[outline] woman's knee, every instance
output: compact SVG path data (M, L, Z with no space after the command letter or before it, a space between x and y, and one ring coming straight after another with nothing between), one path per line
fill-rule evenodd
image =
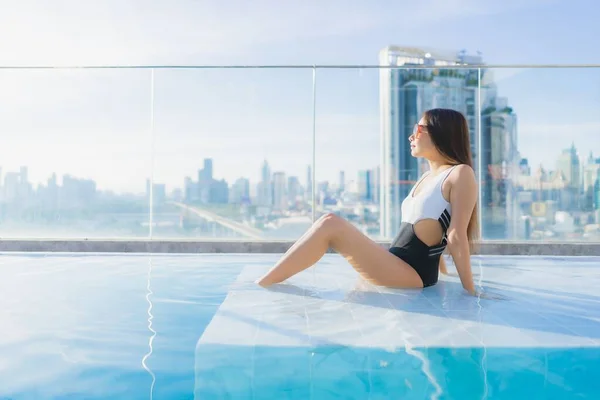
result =
M319 218L317 221L318 227L320 229L322 229L332 233L338 230L342 227L345 222L343 218L333 213L327 213Z

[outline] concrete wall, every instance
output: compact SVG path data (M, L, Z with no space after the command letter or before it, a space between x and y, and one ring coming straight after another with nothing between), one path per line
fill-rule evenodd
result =
M145 240L32 240L12 239L14 240L0 240L0 251L5 252L80 252L143 253L147 252L158 253L283 253L292 245L294 241L259 241L251 242L237 241ZM600 243L522 242L495 242L487 241L479 244L475 254L522 255L595 256L600 256ZM382 242L381 245L388 247L389 243Z

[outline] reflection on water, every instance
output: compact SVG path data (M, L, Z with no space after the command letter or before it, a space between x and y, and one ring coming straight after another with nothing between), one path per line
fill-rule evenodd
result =
M0 255L0 322L0 398L23 399L84 398L146 399L151 398L193 398L204 399L237 397L308 399L346 398L457 399L534 399L597 398L600 389L599 347L576 348L488 347L442 347L408 346L388 350L338 345L323 340L308 347L211 345L196 348L197 342L244 267L271 266L278 256L243 255L161 256L129 255ZM562 321L563 326L599 340L597 314L600 299L588 294L583 286L596 282L594 277L578 269L574 260L555 261L527 258L522 261L483 260L488 269L476 264L478 284L490 286L497 268L514 268L515 274L531 274L531 265L543 269L544 285L532 275L515 282L504 282L503 292L523 281L542 286L511 291L511 301L498 302L498 309L514 302L551 311L548 316ZM331 290L316 292L290 285L286 289L293 298L307 297L311 302L323 298L348 305L369 304L374 307L402 307L414 314L436 311L421 309L409 302L401 303L390 292L385 299L389 304L376 305L377 298L363 291L343 292L331 284ZM469 309L471 299L456 303L448 286L441 285L422 295L427 299L437 298L450 314L470 325L477 318L490 318L489 312L478 315L478 309L489 305L484 298ZM563 290L553 295L549 285L558 275L565 273L559 277ZM393 327L398 335L404 335L405 321L399 319ZM526 325L522 320L522 329L537 329ZM548 325L545 333L555 334Z
M424 351L423 352L409 346L406 346L406 353L415 357L419 359L422 363L422 372L427 378L430 384L434 389L434 393L431 394L431 400L438 400L442 392L442 387L438 382L431 369L430 363Z
M253 394L259 398L318 399L340 398L359 399L371 398L380 399L509 399L513 400L581 398L593 400L600 387L596 378L599 371L597 360L600 355L599 349L565 348L550 349L504 348L418 348L400 349L392 352L378 349L360 349L343 346L321 346L313 348L285 347L265 347L247 348L213 345L200 347L196 356L201 360L197 368L195 399L244 398ZM481 363L485 351L489 360L489 369L483 369Z
M484 386L484 390L481 399L483 400L488 398L488 385L487 362L487 347L483 345L482 350L482 355L480 363L482 372ZM479 273L475 276L474 276L477 287L483 287L484 281L485 269L482 265L482 258L477 259L473 260L473 266ZM481 303L481 297L478 297L477 302L479 309L480 316L483 309Z
M241 269L240 259L226 260L213 256L172 256L108 255L0 255L0 366L0 397L13 399L98 398L148 399L151 393L154 398L183 397L191 395L194 385L194 350L197 339L225 296L228 286Z
M143 356L141 364L143 368L150 374L152 378L152 382L150 388L150 399L152 400L153 396L154 387L156 379L155 375L151 369L146 365L146 360L152 355L153 351L153 341L156 336L157 332L153 329L152 325L152 321L154 317L152 313L152 308L153 306L150 298L153 293L150 286L151 285L152 267L152 256L150 256L148 262L148 267L147 290L146 299L148 303L148 330L152 333L148 340L148 353Z

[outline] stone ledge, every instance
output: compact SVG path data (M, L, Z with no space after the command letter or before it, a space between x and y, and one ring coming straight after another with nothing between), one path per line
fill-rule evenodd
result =
M215 241L183 240L114 239L58 239L50 240L2 239L0 243L0 252L61 252L126 253L283 253L295 242L291 241ZM590 243L544 242L526 242L486 241L479 244L475 254L490 255L546 255L569 256L600 256L600 242ZM388 246L390 242L378 242L384 246Z

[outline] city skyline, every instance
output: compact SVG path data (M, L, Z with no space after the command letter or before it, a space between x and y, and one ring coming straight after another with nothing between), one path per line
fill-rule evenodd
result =
M464 0L450 3L440 0L391 2L382 7L363 4L303 2L281 4L263 0L250 6L238 1L235 14L222 4L180 1L146 8L141 2L106 1L88 8L75 1L62 0L63 7L52 7L41 1L13 3L0 17L0 33L15 40L0 42L0 65L59 65L256 64L377 64L377 51L389 44L480 52L488 64L525 64L600 63L600 55L589 50L600 31L592 16L600 5L592 1L575 0L566 4L551 0L508 1L498 4ZM51 170L60 175L68 172L98 181L99 187L119 191L142 191L152 165L151 104L151 74L149 70L5 70L0 71L0 127L5 142L0 141L0 163L6 171L28 165L32 181L44 181ZM301 177L304 166L312 160L312 70L156 70L154 76L155 180L179 185L180 176L193 175L201 158L212 157L219 166L215 173L231 180L242 171L259 172L248 167L267 157L275 167ZM531 164L553 168L554 157L574 140L578 147L592 144L594 153L600 153L600 142L588 140L600 134L599 102L600 69L500 69L492 70L501 95L508 98L518 117L518 148ZM317 136L317 174L332 181L341 168L349 174L380 162L378 70L317 70L316 132ZM581 27L575 30L557 22L565 18L576 18ZM396 16L404 16L400 25Z
M19 163L7 164L0 165L2 172L17 171L23 166L28 167L32 184L44 184L53 173L60 177L64 175L70 175L79 179L91 179L98 183L98 189L105 191L112 191L116 193L140 193L144 191L145 180L149 178L150 174L139 173L129 181L134 184L126 184L116 188L111 184L110 180L103 180L91 171L98 168L92 166L83 170L90 170L90 173L84 173L75 169L61 171L55 168L33 169L30 163ZM256 160L252 167L237 168L229 168L227 174L220 173L228 163L224 162L224 158L212 157L205 158L212 158L217 166L215 175L219 178L232 182L241 177L257 181L260 175L260 165L265 158ZM379 164L379 160L373 157L374 162L365 162L362 167L349 168L338 165L333 169L329 168L326 177L316 168L317 181L324 181L335 182L340 171L344 171L350 178L356 175L362 170L369 169ZM546 170L556 170L555 161L563 150L570 148L572 142L565 143L560 151L549 155L545 158L555 159L543 165L534 161L539 157L521 153L522 158L527 159L531 169L537 169L540 165ZM182 187L182 177L189 176L195 176L198 166L194 166L180 174L172 173L170 179L155 179L155 183L163 183L170 187ZM283 171L288 175L302 177L306 174L303 171L310 163L292 163L294 167L288 169L270 163L274 171ZM591 151L594 157L600 156L600 149L596 151L590 150L584 154L581 146L574 142L581 160L587 160ZM205 157L201 157L197 160L201 160ZM193 160L187 163L192 164ZM161 176L160 172L156 175ZM584 146L589 149L588 145Z
M207 75L198 72L157 74L155 113L154 169L157 180L175 183L180 175L193 172L199 159L210 156L219 162L219 174L230 179L265 157L270 159L276 168L299 174L312 157L312 95L310 81L286 82L290 72L259 72L237 71L235 76L223 71L215 71ZM30 167L32 180L46 180L46 170L62 174L70 171L97 180L100 186L118 191L142 190L138 171L150 171L152 163L152 137L150 129L149 74L144 79L134 72L122 74L74 75L95 86L83 98L79 92L61 91L62 86L72 87L72 76L63 76L52 81L47 73L27 80L27 73L18 80L25 86L11 82L12 89L0 93L0 105L5 112L0 117L0 125L5 133L4 143L0 139L0 160L5 169L18 169L23 163ZM317 97L316 143L317 171L325 179L334 179L337 170L359 170L380 162L380 144L378 70L373 70L360 75L359 70L338 72L325 71ZM580 147L587 144L594 153L600 153L600 142L588 140L600 133L600 122L595 121L598 114L589 110L599 103L588 90L580 92L572 88L561 101L540 91L528 78L535 78L547 88L563 84L573 72L558 70L546 76L532 77L534 71L527 71L494 81L503 97L507 97L518 118L518 148L532 165L542 164L551 169L554 157L573 141ZM588 70L586 86L600 85L600 73L593 77ZM244 84L249 76L263 79L262 83ZM12 97L15 92L34 94L26 98ZM277 88L287 84L288 90L282 94ZM547 86L554 77L559 78L554 86Z
M24 169L27 183L31 184L34 191L39 185L47 187L47 183L51 181L55 184L62 184L62 179L67 176L71 180L93 183L98 191L123 195L132 194L146 196L148 176L140 175L140 184L141 190L121 192L100 186L93 177L79 175L75 172L60 174L53 172L48 173L42 181L38 182L31 180L31 169L25 164L16 169L8 169L0 164L0 187L4 187L7 175L17 175L22 174ZM213 172L219 170L219 159L208 157L202 159L203 163L210 159L213 170L212 178L218 181L224 180L231 187L239 179L248 179L251 185L256 185L262 181L264 162L268 164L271 178L274 174L283 173L286 179L291 177L297 178L302 186L306 186L307 178L307 168L311 168L310 164L302 165L299 173L295 174L283 169L274 168L271 162L266 158L257 162L255 168L257 172L255 177L251 178L249 174L232 175L230 179ZM362 172L375 170L380 167L379 162L364 168L354 170L356 171L340 169L332 173L333 179L319 179L319 174L316 174L316 185L326 182L335 187L339 185L341 173L345 178L344 184L357 183ZM563 154L570 151L573 146L578 157L581 173L589 163L591 153L593 164L597 164L600 157L600 153L589 152L583 155L574 141L569 146L565 147L560 153L556 155L553 164L549 166L541 166L546 173L555 173L560 159ZM159 185L164 185L169 196L174 191L183 190L185 186L185 178L194 180L202 170L201 161L196 168L188 174L182 175L178 178L178 182L168 182L156 180L152 183ZM529 168L529 174L534 175L540 166L532 164L529 158L521 154L521 161L526 161ZM583 182L583 174L580 178Z
M261 166L261 180L252 182L239 178L232 182L226 182L213 175L215 164L213 159L203 159L203 169L198 169L195 177L184 177L184 187L166 188L165 184L155 182L152 187L147 179L145 193L137 196L115 196L99 189L94 181L68 176L61 183L54 174L46 186L32 187L27 167L4 174L4 184L0 193L0 227L5 235L21 235L27 232L49 232L55 224L61 235L83 234L87 226L103 227L95 234L106 234L112 229L141 234L147 225L150 205L162 235L230 236L226 228L233 226L235 232L254 235L261 231L271 237L301 234L310 224L312 194L309 186L313 174L307 165L304 179L271 169L266 159ZM572 147L564 150L556 160L557 170L547 170L540 174L521 158L511 179L504 179L499 164L488 165L491 175L483 179L487 184L482 187L482 230L484 237L491 239L523 238L528 239L556 236L594 240L600 231L600 157L582 159ZM388 217L382 210L382 193L392 187L393 183L380 182L380 166L361 172L352 185L344 171L338 172L338 182L317 182L316 204L318 213L335 212L355 222L363 231L381 238L389 238L392 233L381 231ZM208 222L195 221L189 217L195 214L208 218ZM215 218L226 221L216 232ZM393 218L399 215L399 209L394 209ZM492 157L502 156L503 150Z
M600 223L600 158L588 157L589 162L576 150L577 130L566 133L562 126L556 152L546 151L547 165L542 173L537 172L541 153L522 148L519 121L525 119L492 70L483 67L479 70L452 68L459 63L484 64L481 54L436 52L412 47L389 46L380 51L380 64L406 68L373 70L357 86L375 96L379 117L379 142L375 142L375 124L362 126L348 125L348 114L339 114L340 99L352 99L342 104L363 112L364 102L350 95L351 89L325 91L315 104L304 86L285 85L284 98L276 86L238 86L247 70L223 88L217 78L200 82L177 75L152 83L151 125L144 131L142 114L149 105L137 104L139 121L130 121L140 135L151 134L150 148L138 146L147 163L125 191L132 192L146 170L144 198L105 196L96 181L65 177L62 186L54 174L45 187L32 188L28 166L5 175L2 193L2 219L17 229L21 218L43 224L85 215L95 208L99 214L94 217L99 225L110 226L115 220L106 211L131 212L128 229L143 230L145 207L165 212L161 225L175 235L215 234L219 224L221 234L280 234L302 231L310 221L310 213L334 211L357 223L365 232L391 238L401 222L401 203L427 166L413 157L407 143L413 127L427 109L443 107L461 111L468 122L474 166L479 172L482 235L491 238L538 238L546 236L595 237ZM111 168L121 179L127 172L115 162L120 154L128 163L127 173L136 171L134 160L123 149L123 140L112 130L101 109L95 120L113 135L114 140L105 137L104 144L112 149L110 162L101 167L105 175ZM98 89L106 108L130 118L137 106L123 100L106 86ZM315 121L303 114L307 104L321 105ZM268 77L286 85L289 74L284 69ZM314 137L314 143L303 134L309 129L327 132ZM96 144L85 148L91 156L103 155ZM209 128L215 132L207 138L192 134ZM373 91L373 72L378 74L379 91ZM90 123L81 113L75 113L75 122ZM181 174L182 159L190 165L188 174ZM362 130L367 126L372 135L357 134L352 129ZM412 66L426 64L431 68L417 71ZM192 221L190 215L199 216L210 222ZM79 103L66 104L72 114L77 107ZM555 104L535 109L550 112ZM218 102L215 93L221 94L226 107ZM326 82L334 87L339 75ZM55 114L41 114L52 122ZM537 124L537 129L547 130L549 125ZM36 149L47 155L47 149L37 145ZM254 166L262 153L260 170ZM563 145L565 137L571 141L571 147ZM184 130L172 135L173 127ZM306 161L314 154L316 163ZM204 153L203 164L200 169L199 159ZM217 69L203 78L220 73ZM227 163L214 163L222 157ZM279 132L268 136L269 129ZM507 74L512 79L521 74ZM49 143L57 137L47 136ZM85 156L71 152L82 160Z

